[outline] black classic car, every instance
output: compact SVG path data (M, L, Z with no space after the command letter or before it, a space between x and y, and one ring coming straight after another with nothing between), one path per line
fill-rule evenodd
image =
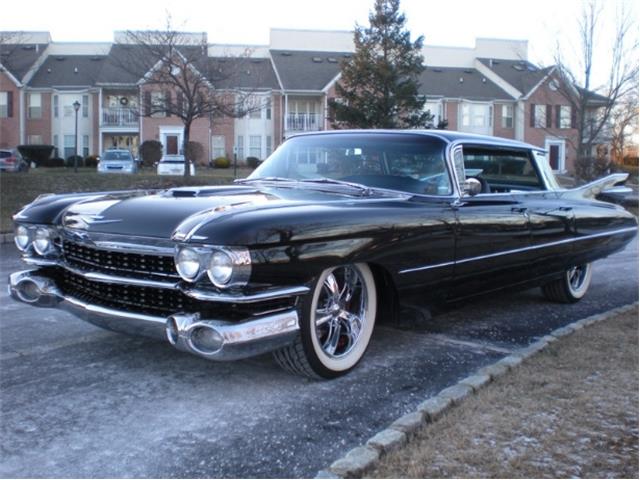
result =
M34 306L63 308L96 325L116 331L166 339L177 348L213 360L233 360L272 351L278 363L290 371L312 377L334 378L352 369L364 356L377 320L391 319L403 301L451 301L508 287L542 287L543 295L555 302L576 302L586 294L592 275L591 263L623 248L637 234L637 219L619 206L595 200L596 194L622 185L627 175L614 175L576 189L561 189L550 169L544 149L511 140L442 131L337 131L294 136L283 143L251 176L230 186L177 188L161 191L135 191L41 196L15 215L15 242L30 268L10 275L11 296Z

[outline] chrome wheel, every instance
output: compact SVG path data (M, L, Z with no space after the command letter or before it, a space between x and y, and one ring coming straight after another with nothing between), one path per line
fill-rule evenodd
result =
M316 305L313 318L316 339L323 351L329 358L336 359L343 357L349 354L359 342L367 322L372 321L368 316L368 306L369 300L362 273L353 265L336 268L329 272L324 279Z
M566 273L567 285L572 295L576 297L580 297L584 295L590 283L591 275L591 263L570 268Z

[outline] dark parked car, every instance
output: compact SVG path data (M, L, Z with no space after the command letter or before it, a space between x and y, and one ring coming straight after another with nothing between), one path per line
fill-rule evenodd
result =
M503 139L439 131L337 131L296 136L285 141L250 177L231 186L180 188L154 192L142 191L84 194L52 195L37 199L15 215L15 241L31 269L10 275L11 296L32 305L63 308L92 323L108 329L167 339L174 347L211 359L236 359L273 351L278 362L290 371L313 377L332 378L351 370L363 357L377 320L392 318L400 303L417 297L422 301L451 301L504 288L541 286L545 297L558 302L576 302L586 294L592 275L592 262L620 250L637 234L637 219L619 206L594 200L596 194L625 182L626 175L614 175L577 189L565 190L558 186L543 150L527 144Z
M30 164L23 157L17 149L0 149L0 171L25 172L29 170Z

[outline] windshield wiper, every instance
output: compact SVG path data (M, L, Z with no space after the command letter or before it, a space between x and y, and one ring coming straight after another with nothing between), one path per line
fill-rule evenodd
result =
M336 185L345 186L352 188L358 189L362 192L363 196L367 196L372 194L372 190L371 188L358 183L351 182L323 177L319 178L315 178L307 179L300 180L300 182L309 183L315 183Z
M234 183L239 184L247 183L262 182L297 182L298 180L282 177L278 177L272 176L270 177L264 177L248 179L238 179L234 180Z

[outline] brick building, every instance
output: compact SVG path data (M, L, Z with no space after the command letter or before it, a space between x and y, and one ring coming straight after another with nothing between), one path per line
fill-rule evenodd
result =
M179 153L182 142L182 124L179 118L160 114L144 117L144 104L176 93L154 91L144 80L154 66L142 60L137 71L122 71L121 61L137 45L127 45L125 35L116 32L113 43L64 43L52 41L48 33L30 32L19 36L20 42L0 46L0 147L42 143L55 145L59 156L67 157L75 151L75 112L72 105L77 101L81 106L78 115L78 142L81 155L98 154L109 147L127 148L136 153L141 142L151 139L160 140L166 153ZM340 62L353 53L352 32L272 29L269 46L208 45L205 33L192 33L203 57L196 63L214 88L227 92L251 92L256 109L242 118L202 118L194 122L190 139L202 144L206 160L222 156L231 157L235 150L240 160L250 156L264 158L285 138L299 132L330 129L328 100L335 96L335 86L340 77ZM540 68L527 61L527 41L477 39L474 48L424 46L426 69L422 76L420 92L427 100L426 106L435 117L435 124L446 119L449 129L518 139L548 149L551 166L558 171L572 170L576 155L575 113L558 89L560 80L553 67ZM223 79L212 77L212 72L230 69L235 73Z

